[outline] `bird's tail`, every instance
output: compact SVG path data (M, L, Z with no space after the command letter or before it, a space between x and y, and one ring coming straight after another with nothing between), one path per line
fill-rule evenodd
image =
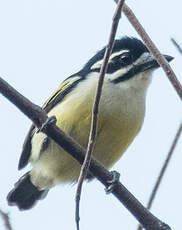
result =
M16 184L15 182L15 187L10 191L7 197L8 203L8 204L12 206L16 205L21 210L27 210L31 208L35 205L38 200L42 199L47 195L48 191L49 190L38 190L38 188L33 185L30 179L30 177L29 173L26 173Z

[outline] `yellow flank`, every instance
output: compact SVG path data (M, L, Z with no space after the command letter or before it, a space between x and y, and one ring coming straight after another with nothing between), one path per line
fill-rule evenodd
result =
M93 154L95 158L107 168L109 168L118 160L137 134L140 129L143 122L145 106L142 101L143 94L132 89L132 94L128 94L128 89L117 89L116 91L116 86L108 80L105 80L102 97L101 97L99 117L98 122L97 139ZM73 91L66 96L64 100L53 108L48 114L50 116L55 115L57 119L57 124L64 132L68 134L86 149L90 130L91 114L96 87L97 79L98 78L93 76L90 80L81 82ZM36 133L32 139L32 154L31 159L33 166L31 173L32 183L42 189L53 186L58 183L71 182L77 180L80 170L80 164L53 141L51 140L47 149L42 154L40 150L44 139L46 136L42 133ZM127 98L127 95L131 95L135 98Z

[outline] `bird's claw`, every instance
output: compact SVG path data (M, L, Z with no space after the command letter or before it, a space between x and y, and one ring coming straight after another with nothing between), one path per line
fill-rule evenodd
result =
M37 131L37 133L42 132L45 128L46 130L46 127L52 124L56 124L57 119L56 118L55 116L50 116L52 117L48 117L47 119Z
M112 177L112 179L106 182L108 182L108 187L106 188L105 189L106 194L111 194L109 193L113 192L114 189L117 184L118 183L120 178L120 174L116 171L111 171Z

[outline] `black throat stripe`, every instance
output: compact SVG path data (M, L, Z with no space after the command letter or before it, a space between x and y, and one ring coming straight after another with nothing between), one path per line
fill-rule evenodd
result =
M135 76L140 73L147 71L147 70L159 67L158 63L154 60L150 61L149 62L138 65L133 65L133 67L126 73L111 81L112 82L116 84L127 80Z

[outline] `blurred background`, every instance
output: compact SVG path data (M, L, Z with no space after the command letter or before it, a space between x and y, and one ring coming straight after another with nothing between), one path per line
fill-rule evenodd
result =
M81 69L88 59L107 43L110 31L113 16L116 5L113 0L94 0L90 1L80 0L59 1L55 0L8 0L0 2L0 75L20 92L35 103L41 105L65 78ZM148 93L146 117L142 130L119 162L113 168L121 173L121 182L145 205L154 183L171 144L182 117L182 106L179 98L162 70L158 69L154 74L152 83ZM13 230L50 229L76 229L74 220L75 206L75 194L76 186L58 186L52 189L45 200L40 202L30 211L21 212L15 207L7 207L6 195L20 176L29 169L18 172L17 167L24 139L31 123L17 108L0 95L0 185L0 208L10 215ZM172 2L163 0L146 1L142 0L135 1L129 0L127 2L162 53L171 55L176 58L170 63L181 82L181 68L182 58L170 40L172 36L182 46L181 19L181 11L182 5L181 1L176 0ZM137 221L112 195L106 195L103 186L95 180L84 184L81 202L81 230L102 229L124 229L131 230L136 229ZM182 137L179 142L156 199L152 208L152 212L170 225L172 229L182 229L181 218L182 188L180 179L182 156L181 152L182 142ZM138 37L135 31L123 15L118 28L117 38L126 35ZM4 224L0 216L0 229L4 230Z

